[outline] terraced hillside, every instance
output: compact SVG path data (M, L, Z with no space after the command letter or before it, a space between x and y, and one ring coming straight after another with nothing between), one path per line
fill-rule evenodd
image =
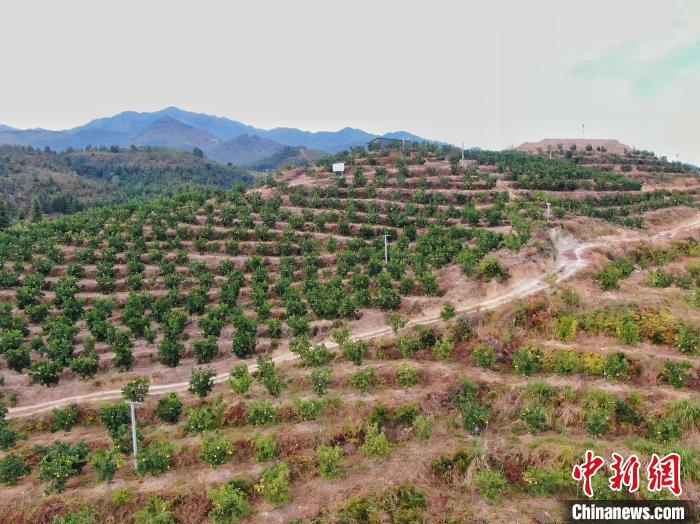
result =
M577 496L570 470L588 448L608 457L612 451L637 453L642 457L675 449L683 456L683 498L697 499L698 461L700 313L698 179L689 169L647 157L590 154L585 161L516 152L469 152L421 145L406 151L357 149L323 160L318 166L282 171L257 189L203 190L86 211L49 221L20 223L0 234L0 347L7 412L0 427L1 520L9 522L72 522L69 518L100 522L288 522L294 520L328 522L559 522L562 508L558 500ZM131 468L129 413L122 397L137 401L139 467ZM611 496L601 475L594 485L600 496ZM343 160L346 174L333 175L329 163ZM659 497L642 488L638 497Z

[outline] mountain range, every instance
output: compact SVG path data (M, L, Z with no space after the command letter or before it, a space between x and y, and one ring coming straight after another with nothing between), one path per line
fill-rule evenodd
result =
M98 118L78 127L57 131L38 129L21 130L0 124L0 144L17 145L28 145L60 151L70 148L79 149L88 146L151 146L190 151L195 147L201 149L207 157L220 162L238 165L265 164L270 157L285 158L313 159L366 143L379 136L417 141L426 140L413 134L401 131L377 135L358 129L348 127L335 131L310 132L294 128L277 128L266 130L223 117L185 111L175 107L169 107L160 111L150 112L126 111L110 117Z

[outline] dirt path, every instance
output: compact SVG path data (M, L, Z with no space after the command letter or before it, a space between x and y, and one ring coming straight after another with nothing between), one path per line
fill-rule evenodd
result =
M646 237L641 233L633 232L589 242L583 242L556 229L550 229L550 237L556 249L556 257L551 272L524 279L500 294L456 309L460 314L483 310L493 309L511 301L529 296L549 288L551 282L560 282L572 276L587 267L588 262L583 255L588 251L614 243L626 242L670 240L680 232L700 226L700 214L672 228L658 232L650 237ZM29 416L74 403L111 400L121 398L121 389L114 389L31 404L8 409L8 418L16 418ZM189 386L188 382L151 385L149 393L155 395L187 390ZM367 340L394 334L390 326L378 329L353 334L353 340ZM438 313L414 318L407 323L406 327L438 323L442 321ZM298 355L285 350L273 358L274 363L283 363L298 359ZM229 373L223 373L214 378L215 384L229 379ZM330 339L322 342L330 349L337 348L337 344ZM257 370L257 363L249 363L248 368L251 373Z

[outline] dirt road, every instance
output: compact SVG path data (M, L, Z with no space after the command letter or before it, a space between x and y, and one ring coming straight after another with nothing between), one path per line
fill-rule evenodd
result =
M457 309L457 313L468 313L480 310L493 309L511 301L529 296L551 287L551 283L563 281L587 267L588 262L583 255L588 251L614 243L633 242L644 240L658 241L673 239L678 233L700 226L700 215L683 222L675 227L664 230L650 237L645 237L642 233L632 232L591 242L583 242L557 229L550 229L550 237L556 249L556 257L550 272L524 279L500 294ZM103 401L121 398L121 389L114 389L31 404L8 409L8 418L16 418L29 416L74 403ZM157 395L186 390L189 386L188 382L152 385L148 394ZM380 329L352 334L353 340L367 340L394 334L389 326ZM417 317L408 322L407 326L432 324L441 322L439 315ZM299 356L286 350L273 358L274 362L281 363L296 360ZM227 372L214 377L214 382L219 383L230 378ZM323 342L329 349L337 348L337 344L330 339ZM257 363L252 362L247 365L251 373L257 370Z

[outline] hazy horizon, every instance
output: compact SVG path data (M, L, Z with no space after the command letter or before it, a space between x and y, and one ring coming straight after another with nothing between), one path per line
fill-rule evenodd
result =
M700 151L695 130L700 114L700 4L687 0L671 0L660 9L656 3L591 1L581 8L548 0L522 4L465 2L455 6L448 2L356 2L340 13L333 3L314 1L288 3L267 1L243 5L207 1L196 3L152 1L146 4L126 0L107 12L103 5L80 0L64 4L33 0L6 7L6 19L13 21L0 36L4 57L4 79L0 87L0 123L19 128L66 129L125 111L156 111L169 106L228 118L261 128L292 127L313 131L355 127L377 134L400 130L447 142L496 149L545 138L580 138L584 122L586 138L608 138L700 165Z

